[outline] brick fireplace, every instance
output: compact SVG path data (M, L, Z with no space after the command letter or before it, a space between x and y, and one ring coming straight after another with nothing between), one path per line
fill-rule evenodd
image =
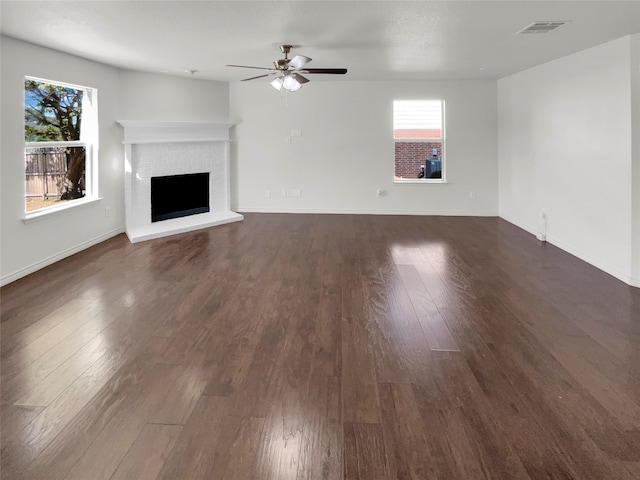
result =
M208 123L119 121L124 128L125 162L125 195L126 233L132 243L243 220L243 216L230 210L229 151L229 124ZM209 212L152 222L151 205L151 178L157 177L194 174L209 173Z

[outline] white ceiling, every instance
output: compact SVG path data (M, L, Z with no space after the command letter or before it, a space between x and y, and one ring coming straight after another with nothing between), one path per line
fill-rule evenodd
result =
M226 64L269 66L274 59L283 58L277 46L284 43L296 45L291 55L302 54L314 59L309 67L347 67L349 73L340 80L382 80L499 78L531 67L629 34L640 32L640 1L454 1L188 1L2 1L0 5L0 30L2 34L119 67L136 70L189 76L184 70L195 69L199 78L234 82L260 73L256 70L228 68ZM552 33L541 35L514 35L532 21L569 20L570 24ZM328 75L314 75L313 80L336 78Z

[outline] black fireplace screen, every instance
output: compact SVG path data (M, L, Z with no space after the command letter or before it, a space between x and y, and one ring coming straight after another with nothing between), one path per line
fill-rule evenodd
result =
M156 177L151 178L151 217L152 222L160 221L197 214L209 212L209 173L197 173L193 174Z

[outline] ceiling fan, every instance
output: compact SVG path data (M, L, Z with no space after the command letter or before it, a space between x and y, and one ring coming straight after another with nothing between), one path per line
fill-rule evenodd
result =
M287 57L293 45L281 45L280 49L285 58L273 61L274 67L262 67L239 65L226 65L231 67L259 69L270 71L267 73L241 80L246 81L273 76L277 77L270 84L278 90L284 89L290 91L296 91L305 83L310 81L301 74L346 74L347 68L305 68L305 65L313 59L299 54L291 59Z

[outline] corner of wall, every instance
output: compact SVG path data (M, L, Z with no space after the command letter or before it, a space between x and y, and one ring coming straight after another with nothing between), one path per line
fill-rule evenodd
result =
M631 256L632 262L631 269L632 285L636 287L640 287L640 34L630 35L630 59L631 113L632 135L631 142L632 160L631 169L632 173L631 178L631 193L632 197L631 216Z
M535 235L541 232L540 210L544 208L551 220L548 241L623 281L631 285L638 284L640 273L640 35L636 34L599 45L498 80L498 185L499 216ZM611 151L608 183L602 181L598 157L594 151ZM603 127L585 120L599 116L617 120L605 123ZM592 101L594 93L602 94L606 99L597 110ZM598 191L598 196L583 194ZM563 135L556 135L560 126Z

